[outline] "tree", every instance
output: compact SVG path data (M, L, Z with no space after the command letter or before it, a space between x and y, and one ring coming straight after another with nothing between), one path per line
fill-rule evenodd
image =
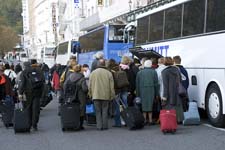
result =
M11 28L6 26L0 26L0 55L3 56L5 52L11 51L13 48L14 47L17 45L15 44L19 42L19 37L18 37L16 32Z
M22 1L20 0L0 0L0 17L4 18L5 23L9 26L13 28L17 33L17 34L21 34L22 32L22 15L21 17L22 9Z

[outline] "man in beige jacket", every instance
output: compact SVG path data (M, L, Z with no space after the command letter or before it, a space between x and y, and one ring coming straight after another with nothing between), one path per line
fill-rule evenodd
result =
M109 101L113 100L115 96L114 86L114 82L113 77L111 72L106 69L105 65L105 61L104 59L100 59L98 64L98 68L95 70L90 74L89 83L89 95L92 99L94 102L94 103L96 114L97 129L100 130L104 130L108 129L108 115Z

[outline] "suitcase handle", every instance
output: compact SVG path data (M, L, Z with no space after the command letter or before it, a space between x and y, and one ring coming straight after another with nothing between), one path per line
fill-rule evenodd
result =
M125 109L128 107L126 105L121 98L121 94L117 94L115 99L116 103L120 106L120 102L119 104L120 101L124 110ZM118 102L118 100L119 100L119 101Z

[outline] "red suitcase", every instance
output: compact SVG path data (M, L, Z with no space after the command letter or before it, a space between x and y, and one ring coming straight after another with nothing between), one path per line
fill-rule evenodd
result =
M160 111L160 128L163 133L175 133L177 128L176 112L177 111L173 109L169 110L164 110L166 109Z

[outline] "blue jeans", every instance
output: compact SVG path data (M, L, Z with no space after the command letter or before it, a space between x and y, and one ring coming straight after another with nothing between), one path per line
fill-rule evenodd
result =
M115 126L121 126L120 111L120 107L119 103L120 105L120 101L121 99L123 103L126 107L128 106L127 101L128 92L122 92L118 94L113 102L113 103L115 107L115 117L114 115Z

